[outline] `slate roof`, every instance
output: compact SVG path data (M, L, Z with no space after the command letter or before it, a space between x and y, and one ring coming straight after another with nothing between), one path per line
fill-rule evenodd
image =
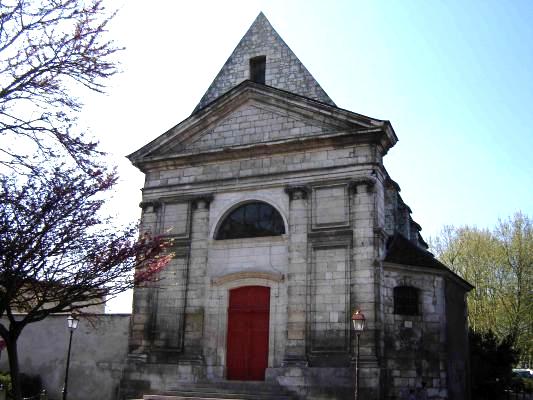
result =
M396 232L394 235L390 236L387 242L387 253L384 260L386 262L405 265L422 267L444 271L451 273L468 287L473 288L473 286L452 271L444 264L437 260L432 253L416 245L400 233Z
M425 267L449 270L446 266L435 258L432 253L423 249L412 242L400 233L396 232L394 235L390 236L387 242L387 254L384 261L394 263Z

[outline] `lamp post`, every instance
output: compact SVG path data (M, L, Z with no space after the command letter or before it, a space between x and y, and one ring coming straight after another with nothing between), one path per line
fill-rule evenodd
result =
M67 319L67 325L70 332L69 343L67 355L67 359L66 366L65 376L62 399L65 400L67 399L67 392L68 378L70 359L72 339L73 332L77 328L79 320L73 315L70 315Z
M360 335L363 331L365 327L365 316L359 310L355 310L351 317L353 329L356 335L356 353L355 366L354 389L354 400L358 400L359 372L359 345Z

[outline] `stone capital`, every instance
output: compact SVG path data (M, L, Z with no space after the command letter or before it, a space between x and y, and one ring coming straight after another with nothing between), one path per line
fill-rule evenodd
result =
M139 206L142 210L144 212L148 211L149 212L157 212L157 211L161 206L161 202L159 201L143 201L139 203ZM152 210L149 210L149 208L152 208Z
M376 182L374 178L370 177L367 177L363 178L355 179L349 182L349 187L350 189L354 194L367 192L368 193L372 193L374 190L375 184Z
M206 196L202 196L194 197L191 201L193 209L198 210L209 209L210 204L213 199L213 195L204 195Z
M285 188L285 192L289 195L290 200L296 200L307 199L310 189L308 186L304 185L297 185L295 186L288 186Z

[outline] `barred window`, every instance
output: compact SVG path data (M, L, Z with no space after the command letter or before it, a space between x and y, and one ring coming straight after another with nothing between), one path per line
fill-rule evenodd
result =
M280 214L275 208L268 204L263 202L249 202L233 210L224 220L219 228L215 238L216 240L273 236L278 236L285 233L285 228L283 220Z
M394 313L404 315L419 315L418 304L418 289L410 286L399 286L394 288Z

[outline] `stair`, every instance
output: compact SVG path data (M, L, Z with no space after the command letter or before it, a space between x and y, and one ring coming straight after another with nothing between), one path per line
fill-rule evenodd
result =
M213 383L177 384L161 394L147 394L143 396L143 400L211 400L215 399L236 400L292 400L294 399L285 389L274 383L266 383L262 381L224 381Z

